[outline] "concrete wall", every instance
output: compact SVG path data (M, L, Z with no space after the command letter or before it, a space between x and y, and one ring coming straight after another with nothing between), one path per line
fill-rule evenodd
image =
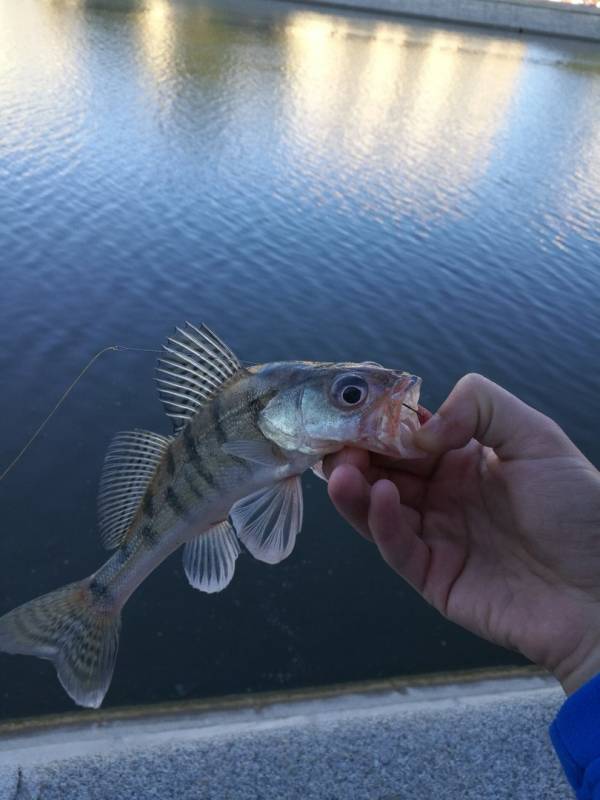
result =
M449 22L458 22L525 32L542 33L589 40L600 41L600 9L588 6L574 6L541 0L323 0L302 0L307 4L320 6L324 5L388 13Z
M541 677L516 677L419 686L397 680L378 687L355 686L272 700L267 696L250 696L202 711L181 707L177 713L145 716L142 709L120 719L110 712L81 712L65 722L0 726L0 800L308 800L532 800L567 800L572 796L549 741L547 728L565 697L553 680Z

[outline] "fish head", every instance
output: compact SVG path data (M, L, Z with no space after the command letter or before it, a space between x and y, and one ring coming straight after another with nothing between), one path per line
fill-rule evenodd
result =
M258 369L257 374L272 387L272 395L259 414L258 423L263 434L281 448L321 457L350 445L397 457L407 457L422 455L411 443L413 433L418 429L423 411L418 405L421 379L411 373L385 368L372 362L323 364L308 362L288 362L268 365Z

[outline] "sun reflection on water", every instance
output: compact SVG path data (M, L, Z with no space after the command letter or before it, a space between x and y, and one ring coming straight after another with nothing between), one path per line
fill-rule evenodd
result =
M79 132L107 70L129 69L121 97L122 107L148 113L168 129L173 142L193 141L199 130L228 131L214 148L228 158L249 157L273 115L277 147L284 149L290 179L306 183L316 202L332 196L353 197L362 208L380 219L409 214L428 220L462 213L466 197L476 191L503 136L511 136L512 101L531 69L528 40L354 18L280 7L275 24L258 24L251 36L232 11L197 3L175 3L170 0L127 0L97 4L80 0L21 0L17 10L0 2L0 96L9 108L23 108L23 122L5 133L3 145L23 149L29 146L27 115L34 107L37 131L46 130L40 152L62 136L68 138L73 153L82 144ZM570 175L589 174L598 165L597 140L592 134L588 146L570 155ZM573 179L566 180L563 197L572 209L594 202L582 199ZM112 53L111 47L117 31L125 32L131 46ZM264 170L268 171L269 148L259 148ZM91 53L102 53L102 68L90 60ZM552 90L540 81L538 92ZM207 122L215 108L220 113ZM103 44L98 49L90 36Z
M347 24L303 12L296 14L285 31L289 74L292 78L287 108L289 123L296 131L295 140L307 159L320 159L333 171L349 163L363 190L370 171L387 170L402 174L402 202L410 202L412 194L424 191L436 192L438 213L458 208L462 192L485 170L496 136L505 120L506 110L521 71L526 45L518 41L499 42L483 38L475 51L468 35L440 30L427 38L411 38L404 28L382 23L370 29L367 36L357 36ZM382 126L393 127L395 145L383 153L377 136Z
M149 84L151 89L157 90L157 98L162 104L171 102L168 93L159 91L162 84L166 82L174 70L174 60L176 52L176 34L173 5L167 0L148 0L136 16L136 34L141 47L142 60L151 77Z
M67 5L67 12L50 1L35 3L30 0L23 0L16 4L0 4L0 117L10 117L12 125L3 126L0 142L0 151L4 148L15 155L29 153L34 159L27 162L27 169L35 170L44 169L46 156L68 147L70 156L74 157L81 144L78 134L83 120L81 108L88 91L88 77L86 60L81 58L82 44L85 40L86 32L81 19L78 0L72 0ZM36 125L30 124L33 113Z

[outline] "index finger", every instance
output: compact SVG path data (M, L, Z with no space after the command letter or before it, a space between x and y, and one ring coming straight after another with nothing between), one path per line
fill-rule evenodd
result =
M504 389L481 375L469 374L460 379L438 411L414 436L417 446L432 454L438 454L463 447L473 439L493 449L498 457L504 460L522 458L541 458L580 452L557 424Z

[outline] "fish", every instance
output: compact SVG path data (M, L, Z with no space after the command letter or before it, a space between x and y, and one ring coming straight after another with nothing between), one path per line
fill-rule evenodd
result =
M60 682L76 705L98 709L110 686L117 656L122 609L133 592L159 564L182 546L184 571L191 586L206 593L220 592L232 581L237 558L244 548L258 561L275 565L290 555L303 522L301 474L310 468L322 476L322 458L349 445L402 458L420 455L410 440L420 425L420 378L407 372L382 367L375 363L287 361L244 366L230 348L207 327L186 322L167 339L157 365L158 394L174 427L171 436L138 429L116 434L108 448L101 476L98 497L98 528L103 545L114 553L94 574L27 602L0 617L0 651L52 660Z

